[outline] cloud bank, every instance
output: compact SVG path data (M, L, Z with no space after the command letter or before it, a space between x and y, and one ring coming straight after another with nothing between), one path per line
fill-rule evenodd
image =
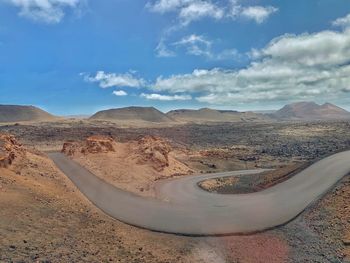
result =
M350 29L346 29L340 32L332 31L324 31L312 34L290 35L284 35L273 40L263 49L254 51L255 61L245 68L238 70L226 70L220 69L204 70L196 69L191 74L174 75L167 77L158 77L150 88L155 91L173 93L185 92L201 94L195 98L201 102L212 104L229 105L267 101L300 100L322 98L340 98L350 91Z
M265 103L301 100L334 100L350 98L350 27L345 25L349 16L335 20L332 24L341 26L341 30L326 30L310 34L306 33L297 35L291 34L286 34L271 40L264 48L250 51L251 63L244 68L238 69L223 69L219 68L207 69L195 69L191 73L157 77L153 82L147 82L129 73L123 74L107 74L100 70L94 77L88 76L86 80L92 82L98 82L101 88L122 86L133 87L142 87L148 90L150 94L143 93L139 96L146 99L167 101L176 100L189 100L194 99L202 103L227 106L248 103ZM176 42L174 46L184 46L188 52L194 55L202 54L203 50L210 51L211 42L202 36L191 35Z

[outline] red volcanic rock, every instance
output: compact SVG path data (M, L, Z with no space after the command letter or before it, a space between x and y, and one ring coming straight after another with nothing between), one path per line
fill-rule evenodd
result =
M17 141L13 135L5 134L0 133L0 167L6 167L9 165L11 165L15 158L24 153L24 149L23 149L21 144Z
M172 149L169 143L165 140L161 138L153 136L146 136L138 140L139 152L141 156L141 159L139 163L151 163L154 169L158 171L162 171L165 167L169 166L169 160L168 155Z
M61 152L64 153L69 156L73 156L76 152L79 147L79 144L76 142L72 141L68 141L64 143Z
M115 151L114 146L113 148L114 139L108 136L94 135L95 136L91 136L86 139L86 151L90 153L98 153Z
M68 141L64 143L62 150L62 152L66 154L66 155L73 156L76 152L80 152L84 154L93 153L91 154L100 153L105 153L113 151L115 151L114 146L113 147L114 142L113 138L112 138L108 136L95 135L89 137L82 143L80 143L72 141Z

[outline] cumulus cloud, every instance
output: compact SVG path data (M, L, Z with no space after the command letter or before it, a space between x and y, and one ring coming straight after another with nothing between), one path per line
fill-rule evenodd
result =
M140 96L143 98L150 100L168 101L181 101L190 100L193 98L189 95L165 95L153 93L152 94L148 94L142 93Z
M200 20L204 18L211 18L217 20L230 18L236 19L239 17L244 17L255 21L259 24L263 22L272 14L278 11L277 8L270 6L265 7L263 6L241 6L238 0L227 0L219 4L210 0L157 0L153 1L149 1L146 5L149 10L162 14L170 12L176 13L180 28L188 25L194 21Z
M80 74L84 76L84 80L88 82L93 82L98 83L101 88L120 87L132 87L136 88L141 87L146 85L146 81L144 79L135 77L133 74L129 73L120 74L112 73L106 73L103 71L98 71L95 75L91 76L84 73Z
M261 6L252 6L244 8L243 8L241 12L241 16L246 18L254 20L256 23L260 24L264 22L270 15L278 11L278 9L274 7L270 6L265 7Z
M311 34L307 33L296 35L286 34L271 40L264 48L252 50L251 54L252 62L244 68L227 70L218 68L210 69L197 69L190 73L173 75L165 77L161 76L151 83L147 83L131 74L107 74L102 71L93 76L86 76L88 81L97 82L103 87L116 86L127 83L134 83L127 86L144 87L149 90L149 94L143 92L140 96L146 99L167 101L176 100L191 100L192 96L199 102L217 105L235 105L243 103L256 103L281 102L293 100L336 100L349 97L350 88L350 28L345 28L340 31L327 30ZM200 36L194 35L181 39L175 46L191 47L191 45L201 43L207 46L211 41ZM119 79L129 79L123 81Z
M19 14L21 16L29 18L33 20L40 21L47 23L59 23L63 18L65 14L65 10L69 8L72 9L79 7L83 0L5 0L5 3L12 4L20 9Z
M291 35L284 35L271 41L267 46L259 52L261 56L271 57L276 61L280 62L281 64L285 62L293 62L304 66L327 67L331 67L343 64L349 62L350 52L350 30L346 30L342 32L326 31L313 34Z
M122 90L116 90L118 91L113 91L113 94L116 96L127 96L128 95L127 92L126 92Z
M324 31L312 34L290 35L284 35L272 40L265 48L255 51L257 59L245 68L238 70L225 70L221 69L203 70L195 70L191 73L166 77L159 77L151 87L154 91L172 93L188 93L201 94L196 97L197 101L213 104L222 104L233 105L239 103L249 103L265 101L304 100L339 98L349 91L350 75L350 29L339 32L333 31Z
M334 26L346 27L350 27L350 14L347 15L347 16L339 18L333 21L332 24Z

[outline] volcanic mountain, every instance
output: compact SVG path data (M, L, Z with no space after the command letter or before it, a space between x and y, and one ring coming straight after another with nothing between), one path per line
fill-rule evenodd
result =
M177 110L169 111L166 115L178 121L187 122L193 122L197 123L202 122L229 122L250 121L262 121L269 118L262 114L258 114L251 112L242 112L227 110L218 110L206 108L203 108L198 110L182 109Z
M56 117L50 114L43 110L33 106L29 106L9 105L0 105L0 122L11 122L32 121L43 121L54 120Z
M89 118L92 120L101 120L122 121L135 121L152 122L156 123L173 122L171 118L166 115L153 107L128 107L124 108L121 108L99 111Z
M299 102L295 103L289 104L272 114L273 117L278 119L295 120L320 120L343 119L350 119L350 112L346 111L346 110L339 107L330 103L326 103L321 105L317 104L314 102Z

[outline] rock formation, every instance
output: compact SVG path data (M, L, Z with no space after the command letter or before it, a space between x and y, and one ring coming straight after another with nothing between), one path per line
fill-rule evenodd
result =
M169 143L165 140L161 138L153 136L145 136L138 140L138 142L140 157L139 163L150 163L155 170L161 172L164 168L169 166L169 160L168 156L172 149Z
M96 135L87 138L83 143L79 143L74 141L68 141L64 143L62 150L62 152L70 156L72 156L77 152L81 152L79 153L85 154L92 153L90 154L102 153L113 152L115 151L114 147L114 143L115 143L114 139L108 136Z
M0 133L0 167L6 168L7 167L12 164L15 159L20 156L24 154L24 149L23 149L21 144L16 140L14 136L8 134L4 134Z

